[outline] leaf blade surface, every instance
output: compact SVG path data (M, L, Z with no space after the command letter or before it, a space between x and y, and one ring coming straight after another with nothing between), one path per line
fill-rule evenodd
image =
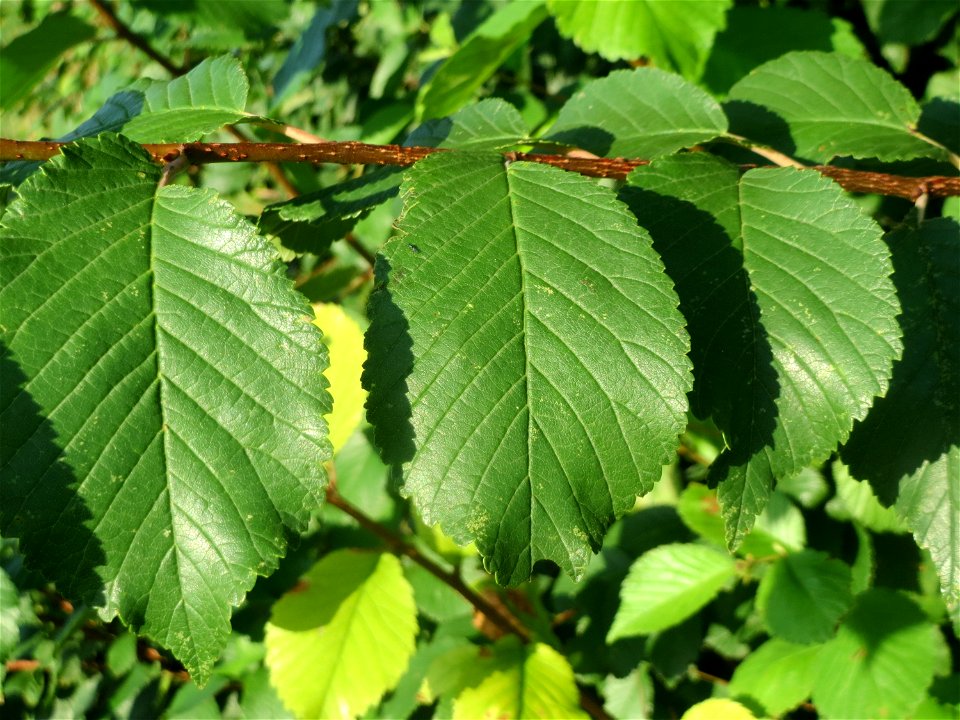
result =
M669 284L641 229L606 190L580 177L525 162L505 167L501 157L459 153L429 157L408 174L399 236L385 245L378 269L380 288L372 302L365 381L371 392L367 410L386 460L403 468L405 489L429 524L439 523L461 544L474 540L498 578L514 583L528 577L537 558L552 558L573 575L579 573L610 522L633 505L636 494L652 487L682 425L688 379L685 340Z
M20 537L28 557L67 592L98 604L104 617L117 616L172 650L202 683L229 634L230 613L259 575L273 568L286 547L285 532L304 528L310 507L320 505L325 476L319 461L330 455L323 417L330 405L320 374L327 360L305 304L293 291L266 243L214 193L175 186L158 188L159 170L139 147L122 138L105 135L68 148L22 188L20 199L4 217L1 243L3 286L0 296L6 350L25 376L17 385L4 374L4 426L17 429L4 435L0 456L5 493L3 533Z

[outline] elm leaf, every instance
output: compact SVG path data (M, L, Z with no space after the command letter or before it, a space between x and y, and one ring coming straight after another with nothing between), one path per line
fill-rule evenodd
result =
M69 146L23 185L0 225L0 307L4 364L0 477L4 491L0 529L5 537L19 537L27 559L72 599L90 602L173 651L200 684L205 681L230 632L230 614L259 575L268 574L286 552L286 532L304 530L312 509L320 505L326 479L322 463L330 454L323 417L331 409L322 374L327 358L309 307L293 289L269 244L215 192L174 185L159 187L160 169L137 144L108 134Z

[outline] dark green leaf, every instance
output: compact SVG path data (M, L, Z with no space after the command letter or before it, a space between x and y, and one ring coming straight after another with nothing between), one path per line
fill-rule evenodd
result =
M895 268L894 281L904 310L899 319L903 330L905 352L894 368L890 390L855 428L841 454L855 477L870 481L885 504L893 503L919 544L929 550L938 569L945 598L955 613L960 602L960 467L960 326L956 320L960 315L960 224L954 219L935 219L915 227L905 226L887 235Z
M505 162L497 155L436 154L417 164L406 178L399 236L386 243L377 271L379 288L372 299L365 384L372 391L367 407L386 461L402 466L406 489L428 524L438 523L459 543L474 541L499 580L514 583L528 578L537 559L550 558L577 577L613 519L633 506L636 494L650 490L668 461L683 423L688 377L685 338L672 289L644 233L610 191L585 178L541 165Z
M331 410L321 374L327 360L308 307L294 291L266 241L211 191L158 185L160 170L138 146L121 137L105 135L70 146L24 185L0 227L0 298L5 346L0 464L4 493L2 532L20 538L30 562L72 597L91 601L174 651L200 683L205 680L229 633L229 615L259 574L269 573L286 550L286 530L303 530L311 510L321 503L325 477L321 462L330 455L322 416Z
M758 168L739 178L737 169L703 153L661 159L632 173L628 182L644 191L631 190L625 195L644 227L648 228L681 297L681 310L688 319L696 379L691 405L699 417L711 417L724 432L728 448L711 467L712 478L720 482L719 497L727 527L727 541L735 547L764 507L775 478L788 477L825 458L848 435L854 419L865 416L874 396L884 393L893 363L901 348L896 318L899 308L890 279L891 265L880 231L836 185L811 171Z

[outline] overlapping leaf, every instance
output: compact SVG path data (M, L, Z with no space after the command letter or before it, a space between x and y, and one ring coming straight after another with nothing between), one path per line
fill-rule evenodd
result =
M619 638L652 633L677 625L711 601L736 575L735 562L726 553L707 546L675 543L658 547L643 555L633 564L621 590L621 603L608 636L608 643Z
M960 603L960 468L960 327L960 274L956 255L960 246L960 225L953 219L935 219L914 227L904 226L887 236L895 268L894 280L903 309L900 321L904 336L904 356L894 367L890 390L855 428L842 453L854 477L869 480L885 503L894 505L921 546L929 549L939 572L944 595L955 613Z
M308 572L298 586L275 604L266 630L267 664L271 671L271 681L286 706L303 718L350 718L361 716L387 691L393 688L404 672L414 652L417 629L416 607L412 589L404 577L399 560L391 555L340 550L325 557Z
M798 643L813 643L825 641L832 637L838 620L849 608L852 602L851 587L851 569L844 563L814 550L788 554L776 561L764 576L757 591L757 605L771 633L788 641Z
M770 714L778 716L795 707L810 696L817 673L817 664L822 645L794 644L778 638L772 638L753 651L736 669L729 685L730 696L734 698L746 698L759 703Z
M26 183L4 217L0 234L0 301L4 343L1 466L3 488L2 533L20 539L28 560L72 599L92 602L171 649L202 683L229 634L229 615L259 574L269 573L286 549L285 532L303 528L311 510L321 502L325 478L321 462L330 455L322 416L331 409L321 374L327 360L308 306L295 293L267 243L214 193L177 186L157 187L160 171L140 148L121 137L106 135L71 146Z
M725 435L728 447L712 468L731 546L737 544L766 503L774 478L788 478L810 463L825 459L850 432L854 419L863 418L874 397L884 392L901 345L896 317L900 309L892 286L889 254L878 229L836 186L814 172L789 169L752 170L739 179L736 167L702 155L661 159L630 174L630 184L635 187L627 196L642 225L649 230L681 297L681 309L688 320L696 378L692 403L698 416L712 416Z
M652 68L641 68L630 71L616 71L604 78L590 82L564 105L547 139L572 144L600 155L611 156L652 158L716 138L727 130L727 119L717 102L702 90L675 74Z
M857 604L842 623L835 638L820 648L812 697L818 711L828 718L873 717L910 717L926 695L926 689L933 679L938 657L947 652L942 636L934 625L926 620L919 607L902 595L888 590L871 590L859 596Z
M284 246L298 252L323 253L332 241L341 238L376 207L397 195L402 178L402 170L395 167L373 169L360 177L266 207L260 219L261 230L279 237ZM500 99L489 99L470 106L447 118L428 120L411 133L405 144L411 146L454 148L466 150L494 149L516 143L529 132L516 109Z
M948 159L949 153L946 149L916 131L921 111L908 89L869 61L836 53L805 51L789 53L759 67L731 88L727 108L736 131L758 141L766 142L790 154L816 161L828 161L838 155L889 161L921 157Z
M498 667L485 677L478 685L466 689L454 701L453 720L469 720L492 717L508 720L520 720L524 718L565 718L571 720L585 720L588 716L579 706L577 689L573 671L566 659L550 646L538 642L527 650L514 641L500 642L498 650L504 655L512 656L512 663L501 657Z
M732 4L731 0L686 0L682 2L663 2L659 0L634 0L630 2L597 2L593 0L549 0L548 6L560 32L588 52L596 52L608 60L634 60L647 56L656 66L677 71L685 77L696 80L700 75L716 34L725 24L725 14Z
M141 80L110 97L94 115L60 140L66 142L97 135L103 132L122 132L128 137L138 142L186 142L195 141L227 124L248 120L253 117L244 112L248 89L248 81L239 61L230 55L205 60L184 75L169 81ZM0 173L0 179L19 183L38 167L38 162L9 163Z
M405 489L429 524L439 523L459 542L475 541L489 568L505 583L526 580L538 558L550 558L578 576L609 524L657 480L683 424L689 379L685 337L672 288L645 234L608 190L587 179L541 165L505 162L496 154L438 154L419 162L406 178L399 236L386 243L377 271L379 287L372 300L365 382L371 394L367 406L386 460L403 468Z

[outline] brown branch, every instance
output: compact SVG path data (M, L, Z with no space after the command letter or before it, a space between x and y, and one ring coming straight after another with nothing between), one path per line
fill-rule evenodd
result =
M500 609L467 585L457 573L446 570L404 540L401 536L369 517L358 508L341 496L332 482L327 489L326 499L327 503L339 509L357 521L361 526L381 539L396 553L407 557L419 565L460 594L475 608L504 631L517 636L526 644L532 640L532 633L516 618Z
M273 143L187 143L146 144L142 147L158 162L169 162L183 154L193 164L221 162L295 162L408 166L436 152L450 152L446 149L389 145L374 145L358 142L349 141L309 144ZM819 165L811 168L834 180L848 191L893 196L915 200L925 193L932 197L960 196L960 177L935 176L911 177ZM543 154L509 152L504 154L505 161L527 161L545 164L593 177L623 179L635 168L650 163L644 159L602 158L597 159ZM50 141L25 141L0 139L0 161L23 160L40 161L54 157L65 143ZM741 165L742 170L752 169L755 165Z
M119 37L137 48L173 75L182 75L186 70L175 64L168 58L158 52L141 36L130 29L116 14L111 4L103 0L89 0L90 5L94 8L104 22L112 28Z

